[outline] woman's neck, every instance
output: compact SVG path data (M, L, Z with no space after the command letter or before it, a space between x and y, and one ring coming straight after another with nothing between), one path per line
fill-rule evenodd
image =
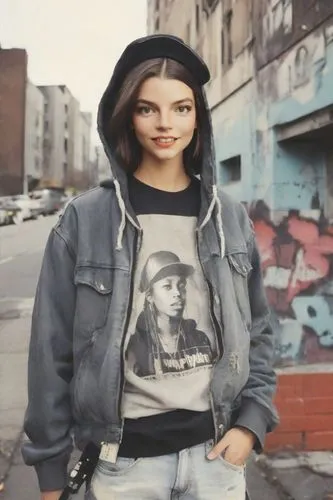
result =
M143 159L143 160L135 172L134 175L138 180L154 188L164 191L175 192L184 190L190 184L190 178L185 171L185 169L182 161L175 159L177 161L159 162L155 162L150 159Z

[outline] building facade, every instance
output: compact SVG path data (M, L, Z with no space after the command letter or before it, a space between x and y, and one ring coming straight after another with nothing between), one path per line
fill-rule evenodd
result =
M97 171L98 183L102 182L102 181L107 179L110 178L111 174L111 170L109 161L105 153L104 148L101 144L98 144L95 149L95 153L97 166Z
M25 127L25 108L27 76L27 53L21 49L0 49L0 195L8 195L17 194L23 192L24 181Z
M43 93L28 79L26 90L25 134L25 152L24 161L25 179L26 185L24 191L28 191L34 188L39 182L43 174L43 149L44 127L44 107L45 99Z
M333 60L333 3L325 0L315 0L310 3L293 0L149 0L148 5L148 32L171 33L180 36L201 54L209 66L212 77L206 88L214 129L218 179L224 190L246 205L254 223L262 259L265 285L272 312L277 338L276 365L280 368L301 370L304 377L316 370L332 383L333 347ZM311 447L320 433L325 435L320 446L333 447L333 436L311 415L313 426L309 430L309 413L306 419L303 398L306 384L314 388L314 381L306 382L299 375L299 408L305 423L299 415L294 415L301 423L293 428L289 416L282 415L289 423L280 431L289 434L296 447ZM288 442L285 436L274 443ZM308 389L308 398L313 398L315 394ZM324 406L331 419L333 411ZM324 387L319 395L327 396Z
M92 118L90 113L81 112L79 102L65 85L41 86L40 88L45 97L44 116L44 165L43 178L41 182L42 187L50 186L76 189L87 189L90 185L90 149Z
M69 120L68 115L69 111L67 89L64 85L51 85L49 86L39 86L45 98L44 113L44 133L43 150L44 162L43 175L40 187L56 187L60 188L65 187L68 169L69 143Z

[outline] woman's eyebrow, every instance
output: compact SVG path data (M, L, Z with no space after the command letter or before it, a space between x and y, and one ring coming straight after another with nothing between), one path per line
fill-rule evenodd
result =
M157 107L157 104L153 102L146 99L139 98L137 101L137 105L139 103L148 104L146 105ZM172 103L172 105L175 105L180 104L186 102L193 104L193 100L190 98L183 98Z

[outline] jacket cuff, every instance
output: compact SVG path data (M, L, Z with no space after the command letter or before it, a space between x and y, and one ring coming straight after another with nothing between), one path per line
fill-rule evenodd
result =
M43 492L50 491L59 491L64 489L67 483L68 475L67 468L69 460L67 456L62 456L60 457L56 457L42 461L42 462L35 464L35 468L38 478L40 490Z
M254 450L258 453L262 453L264 446L265 438L268 428L268 421L266 413L264 408L260 405L252 401L245 398L241 407L239 416L235 422L234 427L242 427L247 429L253 433L256 438L256 442L254 446Z

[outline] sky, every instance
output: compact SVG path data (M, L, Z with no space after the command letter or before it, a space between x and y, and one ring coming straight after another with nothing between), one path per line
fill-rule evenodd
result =
M80 102L81 110L93 112L95 129L96 110L99 100L111 76L114 66L126 45L136 38L146 34L147 0L0 0L0 43L3 48L25 48L28 54L28 76L35 85L50 84L65 84ZM96 142L94 130L92 139Z

